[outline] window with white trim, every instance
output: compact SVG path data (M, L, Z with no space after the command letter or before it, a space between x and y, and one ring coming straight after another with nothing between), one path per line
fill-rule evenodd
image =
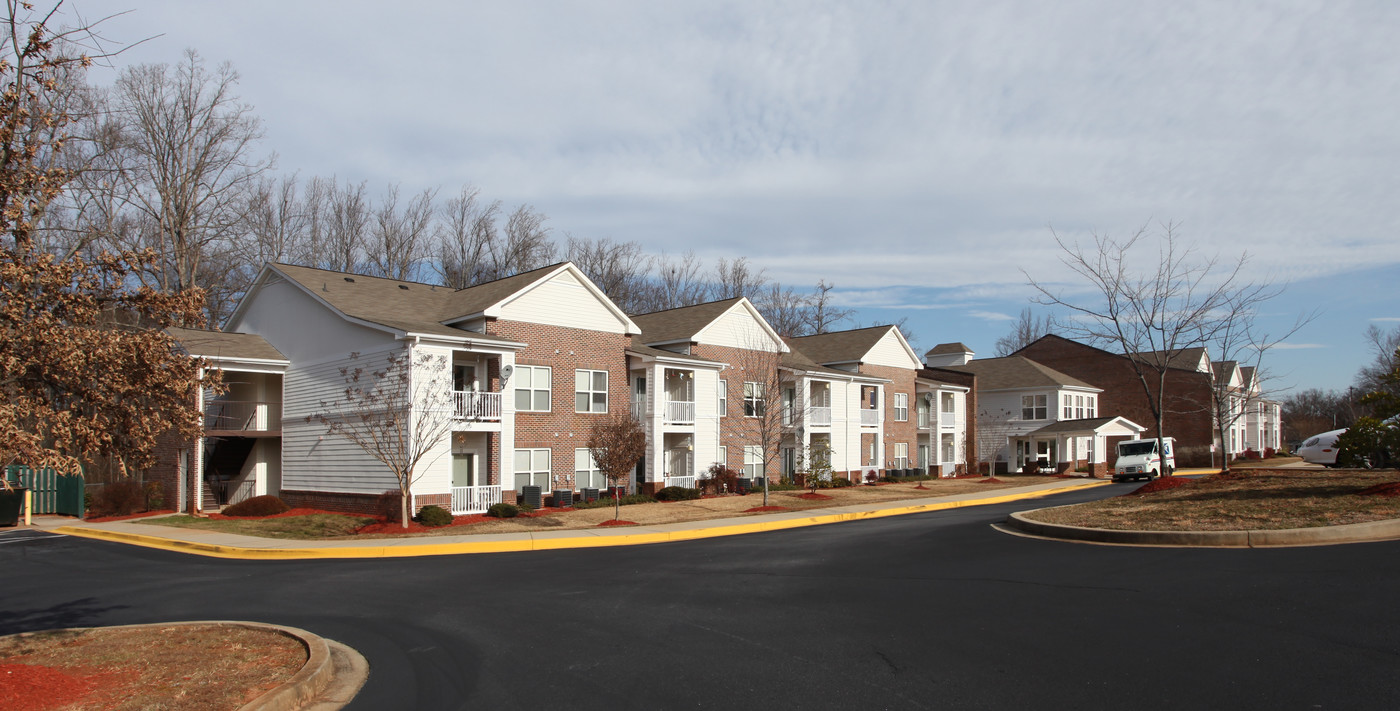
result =
M515 391L515 410L522 411L549 412L551 407L551 389L552 371L550 367L521 365L517 367L513 376Z
M1048 418L1047 405L1047 396L1043 394L1039 395L1027 395L1022 397L1022 420L1044 420Z
M764 459L762 447L757 445L745 445L744 450L744 461L743 472L745 477L750 478L758 478L764 476Z
M1086 395L1086 402L1085 417L1091 419L1096 417L1096 395Z
M576 370L575 387L576 413L606 413L608 405L608 372L603 370Z
M531 485L540 486L542 490L548 490L550 485L551 461L551 450L547 448L538 449L516 449L514 453L515 483L515 491L521 491L523 486Z
M591 450L584 448L576 448L574 460L575 485L576 489L591 488L601 489L606 488L606 480L593 458Z
M762 417L764 414L764 403L763 398L764 392L763 383L746 381L744 384L744 413L745 417Z
M1075 395L1075 405L1076 419L1085 419L1085 397L1082 395Z
M1073 396L1068 394L1063 394L1062 420L1068 420L1073 419Z
M719 417L723 417L727 416L727 380L721 378L718 382L718 409Z
M908 393L895 393L893 400L894 421L908 421Z
M894 444L894 468L899 469L903 469L908 468L909 464L908 451L908 444L904 442L898 442Z
M716 463L727 468L728 468L727 451L727 446L718 446L718 457Z

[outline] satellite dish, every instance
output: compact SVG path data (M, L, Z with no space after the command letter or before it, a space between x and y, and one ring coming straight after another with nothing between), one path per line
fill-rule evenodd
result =
M506 364L501 367L500 373L502 381L508 381L514 372L514 365Z
M923 393L923 398L926 403L931 403L933 399L933 393L927 392Z

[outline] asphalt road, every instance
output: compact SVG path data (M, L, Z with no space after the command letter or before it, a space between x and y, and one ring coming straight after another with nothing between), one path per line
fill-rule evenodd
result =
M703 541L634 547L396 560L284 562L223 561L72 538L0 534L0 634L48 628L201 619L251 620L299 626L358 648L372 666L369 680L352 709L617 708L1294 709L1397 709L1400 698L1400 542L1268 550L1157 549L1095 546L1023 538L997 532L988 525L1027 505L1021 503ZM1124 485L1058 496L1047 503L1070 503L1124 490Z

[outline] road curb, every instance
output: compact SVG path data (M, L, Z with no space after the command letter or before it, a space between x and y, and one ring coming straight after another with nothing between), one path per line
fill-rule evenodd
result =
M1023 515L1033 511L1013 512L1004 524L1009 528L1036 536L1070 541L1108 544L1177 547L1224 547L1247 548L1313 546L1383 541L1400 539L1400 519L1322 527L1269 530L1209 531L1148 531L1093 528L1056 524L1033 520Z
M239 711L297 711L314 702L316 711L330 711L343 707L358 692L368 674L368 666L361 655L351 648L300 628L265 623L225 620L184 621L98 627L61 628L20 633L16 637L56 631L74 631L183 626L218 627L239 627L272 631L297 640L307 649L308 660L288 681L269 690L254 700L239 707ZM336 694L322 698L329 687L337 690ZM347 697L344 690L351 690Z
M386 545L371 543L351 547L299 548L253 548L178 540L149 535L74 526L65 526L53 529L56 533L218 558L254 560L286 560L413 557L625 546L684 541L773 531L1009 502L1046 496L1111 484L1106 480L1087 480L1082 483L1056 488L957 501L943 501L864 511L798 516L775 514L750 523L625 534L598 535L582 528L574 535L557 535L525 539Z

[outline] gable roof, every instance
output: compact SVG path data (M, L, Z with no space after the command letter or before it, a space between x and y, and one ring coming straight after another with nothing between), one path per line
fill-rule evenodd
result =
M170 327L164 330L173 337L187 353L193 356L215 359L222 358L289 362L287 358L261 336L254 334L234 333L174 327Z
M632 316L632 320L641 328L643 342L651 344L691 341L707 326L712 323L739 302L742 297L734 298Z
M280 263L267 264L259 278L259 284L274 274L282 276L325 305L350 320L371 326L407 334L439 336L511 345L512 339L456 328L447 324L479 316L489 316L503 304L515 298L563 271L569 271L624 323L628 332L636 333L636 325L571 263L565 262L459 290L424 283L369 276ZM242 308L241 303L229 322L234 322Z
M960 366L940 366L944 370L971 373L977 376L977 391L987 391L1022 389L1044 387L1068 387L1088 389L1099 393L1101 389L1022 356L1012 356L997 358L977 359Z
M927 351L925 355L940 355L970 353L973 352L972 349L960 342L954 342L939 344Z
M1210 363L1205 347L1191 347L1178 350L1167 361L1167 367L1192 371L1201 372L1203 364ZM1054 339L1088 350L1118 358L1130 358L1125 354L1112 352L1095 346L1054 334L1046 334L1011 354L1015 357L1035 344L1045 340ZM1145 362L1156 362L1154 356L1165 351L1142 351L1133 353Z
M1055 421L1028 434L1033 435L1087 433L1098 433L1115 424L1125 429L1136 430L1137 434L1144 432L1146 428L1120 416L1118 417L1104 417Z
M812 360L820 364L860 363L878 343L892 331L896 333L901 346L908 354L913 362L923 364L894 325L879 325L860 329L832 332L789 339L789 344L802 351Z
M888 379L870 375L864 375L850 371L835 369L819 364L813 360L802 351L792 346L791 339L785 339L789 346L788 352L783 354L780 364L782 368L818 375L833 376L846 380L859 379L872 382L889 382Z

